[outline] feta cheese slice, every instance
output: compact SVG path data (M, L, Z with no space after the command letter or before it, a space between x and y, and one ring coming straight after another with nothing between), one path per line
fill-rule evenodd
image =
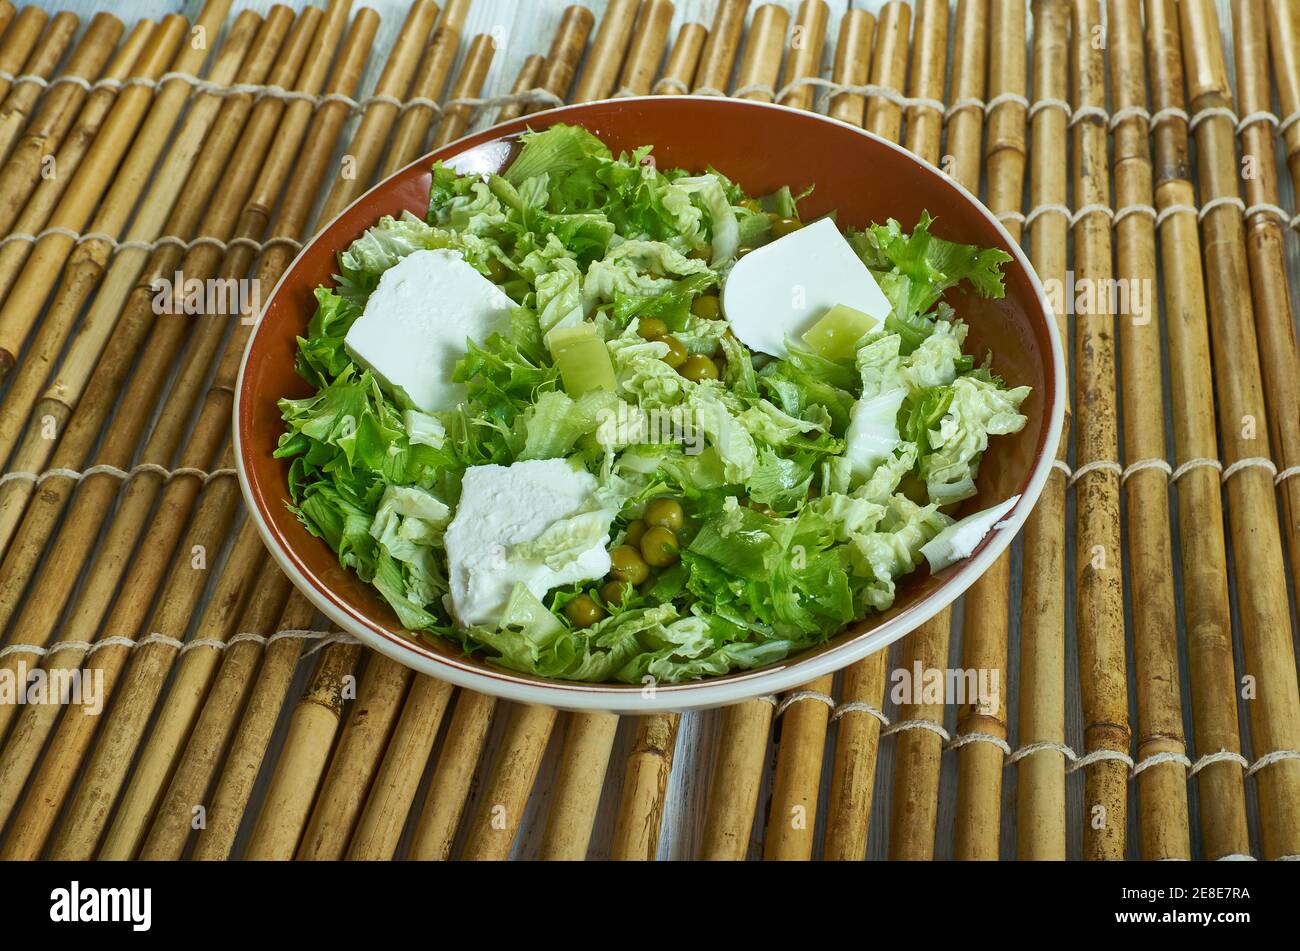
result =
M937 572L960 560L970 556L982 540L1015 505L1021 496L1017 495L999 504L968 516L943 529L920 549L928 561L932 572Z
M723 311L736 337L753 350L782 358L787 355L786 336L799 336L830 308L842 303L882 323L892 306L871 273L830 219L823 219L754 250L735 263L727 279L722 296Z
M382 274L363 311L345 336L345 347L353 358L373 371L383 384L402 389L418 409L427 413L453 409L468 396L463 384L452 381L453 366L465 354L467 338L481 343L495 332L509 332L512 300L462 258L461 252L444 249L422 249L409 254Z
M588 472L578 471L563 459L519 461L510 466L488 465L467 468L463 479L461 499L444 538L448 558L451 612L460 626L497 625L516 583L522 583L539 599L554 587L604 576L610 570L609 527L616 512L611 509L590 511L598 481ZM603 532L588 548L550 567L545 558L524 557L518 549L536 540L554 524L579 514L599 518Z

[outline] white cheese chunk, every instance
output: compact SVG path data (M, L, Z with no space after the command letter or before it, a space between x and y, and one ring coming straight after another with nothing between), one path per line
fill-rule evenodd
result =
M752 350L779 357L787 356L786 337L801 335L831 307L842 303L883 323L892 306L871 273L830 219L822 219L753 251L736 262L727 279L722 296L723 311L736 337Z
M921 547L921 551L928 561L932 572L937 572L960 560L970 556L982 540L1015 505L1021 496L1017 495L1001 503L968 516L943 529L932 539Z
M897 387L855 402L851 412L849 425L846 432L845 458L849 461L853 475L864 480L869 477L879 464L898 446L900 439L897 423L897 415L907 394L906 387Z
M539 599L555 587L604 576L611 567L608 530L615 513L611 510L588 512L598 482L589 472L577 471L563 459L520 461L509 466L487 465L468 468L463 478L461 499L444 537L449 570L451 612L462 627L497 624L516 583L523 583ZM561 567L552 569L541 559L520 557L516 547L535 540L554 523L580 513L600 517L605 533Z
M495 332L509 332L512 300L464 260L460 252L443 249L422 249L409 254L381 275L379 283L368 299L363 314L352 325L345 338L345 347L354 359L372 370L389 388L401 388L420 411L431 412L451 410L466 399L465 385L452 381L453 366L466 353L466 339L482 342Z

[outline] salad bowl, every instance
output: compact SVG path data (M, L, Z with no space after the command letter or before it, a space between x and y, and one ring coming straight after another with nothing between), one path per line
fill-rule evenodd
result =
M710 707L781 692L851 664L907 634L958 598L1010 544L1044 487L1055 459L1067 399L1062 345L1047 298L1028 261L1007 232L976 198L939 170L884 139L815 113L741 100L686 96L607 100L542 112L475 134L427 155L364 194L306 245L269 296L244 356L235 398L234 438L238 474L254 521L278 566L334 626L420 672L505 699L566 709L637 713ZM325 541L310 534L289 508L288 460L274 457L284 426L277 400L310 396L314 389L294 371L297 344L315 307L314 288L332 283L339 253L385 215L426 214L434 163L439 160L460 174L493 174L507 167L519 150L519 135L561 123L585 127L617 152L652 143L657 164L700 171L715 167L750 194L764 194L786 185L796 193L813 188L799 207L810 218L834 211L839 225L863 226L893 218L909 230L928 212L935 220L935 233L951 241L999 249L1011 257L1003 268L1004 297L983 297L959 285L943 297L969 327L967 352L990 355L997 373L1014 385L1032 388L1019 410L1028 419L1022 430L991 443L980 464L976 496L965 501L957 517L1015 498L1014 503L967 557L933 574L923 568L900 580L893 606L851 623L825 643L762 667L687 682L655 684L582 683L541 677L502 668L449 640L418 636L405 629L377 591L344 566Z

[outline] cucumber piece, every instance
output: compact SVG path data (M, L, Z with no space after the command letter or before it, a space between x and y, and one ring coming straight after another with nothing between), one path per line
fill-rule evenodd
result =
M831 308L808 330L804 333L802 339L818 354L832 360L850 360L856 351L855 343L876 326L876 321L867 314L839 303Z
M546 342L561 376L565 392L574 399L593 389L615 390L616 380L607 346L593 323L583 323L570 327L557 327L547 335Z

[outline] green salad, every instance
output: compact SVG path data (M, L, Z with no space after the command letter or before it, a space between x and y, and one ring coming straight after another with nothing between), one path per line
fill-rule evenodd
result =
M1015 500L955 522L963 501L975 495L979 465L991 437L1019 431L1027 387L1007 387L986 357L962 352L967 329L943 296L962 281L981 296L1001 297L1004 252L943 241L924 214L910 234L895 221L841 230L832 217L803 222L790 189L752 198L721 172L657 168L649 145L619 156L581 127L559 125L525 135L518 155L502 175L466 174L435 164L427 216L385 217L340 254L335 285L316 289L317 308L298 343L297 369L316 392L280 402L285 428L276 455L287 460L291 508L303 524L389 603L403 626L422 638L449 638L503 668L547 677L592 682L676 682L766 665L825 641L850 622L891 606L899 579L928 562L935 571L967 555Z

